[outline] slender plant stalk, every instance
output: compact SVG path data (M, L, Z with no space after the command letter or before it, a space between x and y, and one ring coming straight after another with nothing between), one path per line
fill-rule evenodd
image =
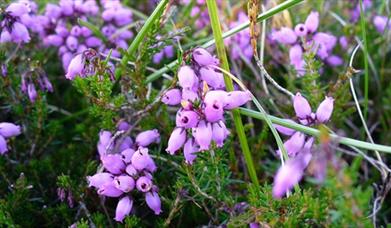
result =
M215 0L207 0L207 6L212 28L218 56L220 60L222 68L229 72L229 66L224 44L218 12L217 4ZM259 188L259 184L250 150L248 144L240 114L238 109L234 109L232 112L235 125L239 140L246 163L247 169L252 182L255 186L255 187ZM231 78L224 73L224 79L226 87L228 91L233 91L234 89L233 83Z
M377 151L385 153L391 153L391 146L380 145L354 139L340 136L335 134L329 134L330 138L342 144L368 150ZM279 118L271 115L266 116L272 121L272 123L276 124L305 133L306 134L318 137L322 134L320 131L314 128L308 127L297 123L293 123L284 119ZM239 108L241 113L241 114L265 121L266 115L260 112L259 112L244 108Z
M368 111L368 101L369 97L368 96L369 78L368 59L368 44L367 40L366 29L365 12L364 12L362 0L360 0L360 14L361 30L364 46L363 50L364 54L364 58L365 76L364 81L365 85L364 90L364 118L367 119Z
M282 11L290 8L304 1L305 0L288 0L276 6L265 12L258 15L257 20L258 23L263 21ZM149 83L152 82L157 79L164 73L174 68L179 62L180 61L176 60L167 65L156 72L147 77L145 83ZM223 34L222 36L224 39L228 37L232 36L249 27L249 21L247 21L235 27L224 33ZM201 46L201 47L206 48L212 46L215 42L216 41L212 38Z

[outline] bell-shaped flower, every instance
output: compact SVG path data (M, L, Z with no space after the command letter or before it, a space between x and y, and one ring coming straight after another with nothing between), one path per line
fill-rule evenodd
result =
M121 152L122 158L122 159L126 164L130 163L133 156L135 152L136 151L130 148L129 148L127 149L126 149Z
M311 107L308 101L299 93L297 93L293 99L293 104L296 115L298 117L301 119L305 119L309 116L311 115Z
M309 33L315 33L319 25L319 13L314 11L308 15L308 16L304 24L305 24L306 27Z
M295 132L284 144L284 146L289 156L293 157L296 156L297 153L301 151L304 145L305 140L305 136L304 134L300 132Z
M178 127L182 127L187 129L190 128L197 126L199 120L199 116L196 112L192 111L180 110L177 112L176 119L176 126Z
M115 187L114 181L112 181L104 184L98 189L97 193L100 195L106 196L109 197L118 197L122 195L123 193L124 192Z
M101 131L99 134L99 141L97 147L98 151L101 156L105 154L106 153L106 149L110 142L112 135L110 131Z
M114 177L113 174L106 172L100 172L102 173L98 173L92 176L87 176L88 184L89 187L94 187L99 189L100 188L105 184L113 181Z
M122 140L116 142L119 144L118 148L118 152L119 151L123 152L121 151L131 148L133 145L133 140L128 136L127 136L122 139Z
M128 164L130 165L127 165L126 170L125 170L127 174L131 176L131 177L135 177L138 173L138 172L134 167L132 164Z
M193 50L192 55L194 61L201 66L215 65L216 60L215 59L206 49L201 48L197 48Z
M198 93L192 89L190 88L183 88L182 93L182 100L187 101L194 102L199 99Z
M5 154L8 150L7 143L5 139L1 134L0 136L0 153L1 155Z
M105 169L111 173L115 174L119 174L123 172L126 169L125 164L122 160L122 159L121 155L117 154L107 154L109 155L105 155L101 156L101 160L103 165Z
M148 149L146 148L139 147L139 148L134 154L131 159L131 163L136 170L140 171L150 166L155 166L153 161L148 152Z
M222 102L224 107L225 107L226 103L225 102L227 99L228 94L226 91L220 90L215 90L211 91L208 91L205 95L204 99L204 103L207 105L213 105L216 101L218 102Z
M14 2L16 3L12 3L4 10L7 12L12 16L15 17L19 17L23 15L23 14L27 14L29 11L28 7L24 4L21 2Z
M327 50L328 51L332 50L335 46L337 42L337 38L334 36L330 34L321 32L319 32L315 34L313 38L316 44L323 44Z
M6 138L17 136L21 134L21 129L19 125L16 125L12 123L7 122L4 122L0 123L0 135L1 135Z
M249 91L233 91L228 93L225 101L225 105L224 108L230 110L239 107L243 105L250 100L251 100L251 95Z
M144 131L138 134L135 141L140 146L145 147L151 144L152 143L158 143L160 140L160 135L157 129L152 129L154 130L150 130Z
M332 114L333 109L334 99L331 97L326 97L321 103L318 107L317 111L316 112L316 118L318 122L323 123L327 122L330 118Z
M172 106L180 104L182 97L180 89L171 89L164 93L164 94L161 99L162 102L168 105L170 105Z
M223 74L220 72L219 72L212 68L208 67L202 67L199 71L200 76L201 80L205 81L208 85L215 89L225 88L224 78Z
M126 197L121 198L118 203L116 209L115 221L122 222L126 216L130 214L133 204L133 200L128 196L124 196Z
M138 178L136 182L136 186L139 191L143 192L147 192L151 190L152 186L152 180L149 178L145 176L142 176Z
M25 25L21 23L17 22L16 21L13 25L11 33L11 37L14 42L16 43L25 42L23 43L28 43L30 40L31 39L28 31Z
M212 139L212 129L211 124L206 122L203 119L202 122L201 120L196 128L193 128L193 135L195 139L195 140L200 147L200 150L208 150Z
M133 178L127 175L122 175L114 178L114 183L115 187L124 192L129 192L134 189L135 185L135 182Z
M291 44L295 43L297 39L297 35L295 33L291 28L283 27L281 29L272 33L272 40L274 40L282 44Z
M189 138L184 145L184 149L183 150L185 159L187 164L191 165L196 158L197 156L196 154L199 150L193 139L194 138Z
M302 48L299 44L295 44L297 45L292 46L289 51L290 64L296 66L300 65L303 60L303 52Z
M81 75L84 69L85 61L83 55L84 54L78 54L72 59L69 65L67 70L67 74L65 76L67 79L72 80L78 75Z
M296 132L296 130L286 127L276 124L273 124L273 125L276 129L279 132L285 135L290 136ZM293 123L296 123L292 120L288 119L283 119L286 121Z
M193 88L193 86L197 83L198 79L198 78L192 68L188 66L183 66L179 69L178 74L178 78L179 84L182 88L186 88L188 89Z
M296 25L294 30L295 30L296 35L300 37L305 37L308 33L307 27L303 24L301 23Z
M166 151L172 155L183 146L186 140L186 130L182 128L177 128L175 129L174 129L168 141L168 146L166 149Z
M149 208L153 210L156 215L158 215L162 212L161 207L161 201L159 196L156 192L152 191L153 192L147 192L145 195L145 199L147 204Z
M35 87L34 84L30 83L27 86L27 91L29 99L31 102L35 102L38 95Z
M224 141L227 137L229 133L229 132L226 127L223 121L218 121L220 122L213 123L212 126L212 138L215 143L216 143L217 147L222 147L224 143Z
M339 66L343 64L343 61L341 57L334 55L330 55L332 56L327 57L326 61L328 65L329 64L331 66Z
M67 47L72 51L78 50L77 49L79 45L78 39L76 37L72 36L68 36L65 42Z
M203 111L205 115L206 120L210 122L216 122L223 119L224 111L223 107L223 103L220 101L216 100L211 104L207 103Z

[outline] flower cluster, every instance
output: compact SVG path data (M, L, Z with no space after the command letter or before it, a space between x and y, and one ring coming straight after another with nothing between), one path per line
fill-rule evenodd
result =
M328 33L321 32L317 32L319 21L319 12L311 12L304 23L297 24L294 29L283 27L279 30L272 32L271 37L272 40L281 44L290 45L289 57L290 59L290 64L294 66L299 75L304 75L305 71L305 62L303 56L303 52L309 48L311 48L322 61L332 66L342 65L343 61L339 56L331 54L338 41L338 40L335 36ZM345 38L341 38L342 40L340 43L343 48L346 48L345 43Z
M27 94L31 102L35 102L37 98L37 91L34 82L38 83L38 85L41 91L52 92L53 92L53 87L51 83L48 78L47 74L41 69L40 68L36 68L36 69L29 71L25 72L22 76L21 85L21 89L22 93Z
M10 42L19 43L28 43L31 38L28 29L36 30L36 18L35 14L37 11L37 6L34 2L27 0L21 0L10 4L0 16L2 19L0 22L0 43Z
M0 123L0 154L3 155L8 151L8 148L6 139L17 136L21 134L21 130L20 126L16 125L12 123L5 122L1 122L3 123Z
M118 131L114 135L108 131L101 131L97 147L102 165L104 169L92 176L87 177L89 183L89 187L96 187L98 195L109 197L120 198L116 210L115 220L121 222L131 211L133 205L132 192L138 191L144 194L146 203L157 215L161 213L161 202L158 193L158 188L153 183L152 173L156 171L157 167L148 152L147 146L160 141L160 135L156 129L142 132L138 134L134 142L130 136L117 138L118 134L122 134L129 130L130 126L125 122L121 122L118 127Z
M291 188L300 181L304 171L312 157L311 151L314 141L314 137L308 137L304 134L295 130L278 125L275 125L276 129L282 134L291 137L283 143L288 155L291 159L283 166L279 170L276 175L273 188L273 195L277 198L281 197ZM297 93L293 100L294 109L299 122L304 125L311 126L315 124L322 124L328 122L332 114L334 102L333 97L326 97L319 105L315 113L313 113L309 102L299 93ZM279 150L277 153L281 153ZM294 120L287 120L290 121Z
M253 50L250 42L251 42L250 32L249 28L248 28L241 31L234 36L229 38L224 41L226 45L231 47L230 50L230 57L233 59L240 59L241 55L247 59L251 59L253 55ZM246 14L243 11L239 11L237 21L234 21L230 23L230 28L233 28L249 20Z
M223 74L214 67L218 65L218 60L210 54L207 50L200 48L196 48L192 53L191 65L184 65L179 69L178 74L179 88L175 88L167 91L162 98L162 102L172 106L181 104L181 108L177 111L176 118L176 127L173 131L169 139L166 151L171 154L175 154L182 146L186 162L191 165L194 160L197 152L202 151L209 150L213 140L218 148L222 146L229 133L224 122L224 112L240 106L246 103L250 98L250 93L239 91L227 92L223 89L225 88Z

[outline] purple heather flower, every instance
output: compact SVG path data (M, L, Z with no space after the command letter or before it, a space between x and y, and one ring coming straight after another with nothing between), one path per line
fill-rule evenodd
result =
M301 24L297 24L295 27L295 29L294 29L297 36L302 37L306 36L308 33L308 32L307 28L305 24L299 23Z
M332 114L333 108L334 100L332 97L328 97L326 96L325 100L321 102L321 103L318 107L317 111L316 112L316 117L318 122L323 123L327 122L330 118Z
M338 66L343 64L343 61L341 57L334 55L332 55L330 56L326 59L326 61L330 66Z
M150 191L152 187L152 183L151 179L145 176L142 176L138 178L136 182L136 186L138 190L142 192L146 192Z
M13 137L17 136L21 134L21 129L19 125L14 125L16 124L6 122L2 122L1 124L0 122L0 135L1 135L6 138Z
M390 29L391 29L391 21L387 18L389 17L384 16L380 16L376 15L378 16L374 16L373 21L373 23L376 29L379 33L383 33L387 27Z
M153 161L148 152L148 150L149 149L140 147L133 155L131 159L131 163L136 170L140 171L144 169L148 169L149 171L153 172L156 170L156 166Z
M289 156L293 157L297 155L302 149L304 145L305 141L305 136L304 134L300 132L295 132L284 144L284 146ZM277 152L280 153L280 152L281 151Z
M220 101L216 100L211 104L209 103L205 105L204 111L205 117L207 121L212 122L216 122L223 119L224 111L223 106L224 104Z
M168 142L168 146L166 150L166 151L172 155L183 146L186 140L186 130L182 128L176 128L172 132Z
M130 163L133 156L135 152L135 150L130 148L129 148L127 149L126 149L121 152L122 158L122 160L126 163Z
M78 54L72 59L68 67L67 74L65 75L67 79L72 80L78 75L82 74L84 68L85 62L83 54Z
M133 201L130 197L126 196L122 198L121 198L118 203L116 209L115 221L122 222L126 216L130 214L133 205Z
M181 100L181 91L178 89L170 89L172 90L168 90L162 97L162 102L168 105L176 105L180 104Z
M182 91L182 100L187 101L194 102L199 99L198 93L194 91L190 88L184 88Z
M272 39L275 40L280 43L285 44L293 44L295 43L297 39L297 35L295 33L292 29L286 27L282 27L279 31L274 31L272 34Z
M248 102L250 99L251 101L251 95L249 91L233 91L228 93L225 100L225 104L224 108L230 110L241 106Z
M223 121L218 121L220 122L213 123L212 126L212 138L215 143L216 143L217 147L222 147L225 139L226 139L229 133L229 132L226 127Z
M183 150L185 159L187 164L191 165L196 158L197 157L196 153L200 151L199 150L194 141L193 138L189 138L184 145L184 149Z
M196 112L192 111L181 110L177 112L176 119L176 126L186 128L192 128L197 126L199 120L199 116Z
M145 199L147 204L149 208L153 210L156 215L158 215L162 212L161 207L161 201L159 196L156 192L152 191L153 192L147 192L145 195Z
M99 141L97 147L98 151L101 156L105 154L106 152L106 148L109 144L112 136L111 132L107 131L101 131L99 134Z
M293 135L296 131L290 128L285 127L280 125L274 124L273 126L281 133L285 135L289 136ZM288 119L283 119L286 121L293 123L296 123L292 120Z
M37 92L35 87L34 84L30 83L27 86L27 90L28 96L31 102L35 102L37 97Z
M122 195L123 193L124 192L115 187L115 185L113 181L103 184L97 191L99 195L103 195L109 197L118 197Z
M135 182L133 178L127 175L122 175L114 178L114 183L115 187L122 191L126 193L131 191L133 190L135 186Z
M7 7L5 11L9 13L14 17L19 17L23 15L23 14L27 14L29 11L29 10L25 4L18 2L14 3L12 3Z
M107 154L109 155L105 155L101 156L101 159L102 163L106 170L110 171L109 172L114 174L118 174L122 173L125 169L126 168L125 164L122 160L121 155L117 154Z
M215 71L213 68L207 67L206 66L201 68L200 68L199 72L201 80L203 80L210 86L215 89L217 89L224 88L225 86L223 74L220 72Z
M316 32L319 25L319 13L314 11L308 15L308 16L304 24L308 32L312 33Z
M133 177L137 175L138 171L135 169L133 165L129 164L126 168L126 173L129 175Z
M206 50L202 48L197 48L193 50L192 55L194 61L201 66L215 65L216 61L216 59Z
M299 93L297 93L294 98L293 100L293 104L296 115L298 117L302 119L306 119L307 117L311 115L311 107L307 100Z
M118 151L122 151L127 149L133 146L133 140L128 136L127 136L122 139L123 140L118 140L117 144L118 143L119 144L118 149Z
M5 139L1 134L0 136L0 153L1 155L5 154L8 150L7 143Z
M158 143L160 140L160 134L159 134L157 129L152 129L154 130L149 130L139 133L136 138L136 143L140 146L145 147L151 144L152 143Z
M13 25L11 33L11 38L14 42L18 43L21 42L28 43L30 40L31 39L28 31L25 25L21 23L17 22L16 21Z
M179 69L178 74L179 85L183 88L189 89L194 87L193 86L196 84L197 77L195 74L195 73L191 67L187 66L183 66Z
M206 123L203 119L202 121L200 121L197 127L193 129L193 135L195 139L195 140L200 147L200 150L208 150L212 139L212 127L210 123Z
M100 188L105 184L109 182L112 182L114 177L113 178L113 174L105 172L101 172L103 173L98 173L92 176L87 176L88 183L89 187L94 187L99 189Z

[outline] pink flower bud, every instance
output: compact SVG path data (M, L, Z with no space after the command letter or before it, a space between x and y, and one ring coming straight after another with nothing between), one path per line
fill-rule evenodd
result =
M145 147L151 144L152 143L158 143L160 140L160 135L157 129L152 129L154 130L150 130L144 131L138 134L136 138L136 143L140 146Z
M290 64L295 66L300 65L303 60L303 51L300 45L299 44L295 44L297 45L292 46L289 51Z
M130 148L129 148L127 149L126 149L121 152L122 158L122 159L125 163L129 163L131 162L131 158L132 158L135 152L136 151Z
M273 125L276 129L279 132L285 135L290 136L297 131L293 130L295 129L288 128L277 124L273 124ZM296 123L292 120L288 119L283 119L285 120L292 123Z
M145 195L145 199L147 204L149 208L153 210L156 215L158 215L162 212L161 207L161 201L159 196L156 192L152 191L153 192L147 192Z
M225 102L226 103L224 107L224 108L230 110L239 107L243 105L250 100L251 100L251 96L249 91L233 91L228 93Z
M137 189L142 192L146 192L150 191L152 187L152 183L151 179L145 176L142 176L138 178L136 184Z
M291 44L295 43L297 39L297 35L295 33L292 29L286 27L282 27L279 31L274 31L272 34L272 40L274 40L282 44Z
M123 193L122 191L116 188L113 181L103 184L98 190L97 192L100 196L101 195L109 197L118 197L122 195Z
M198 125L194 130L193 128L193 135L195 139L195 140L200 147L200 150L208 150L212 139L212 128L210 123L206 123L205 121L200 121Z
M16 125L12 123L7 122L4 122L0 123L0 135L1 135L6 138L17 136L21 134L21 129L19 125Z
M318 108L316 112L316 117L318 122L323 123L327 122L330 118L332 114L333 108L334 99L332 97L328 97L326 96L325 100L322 101Z
M201 48L197 48L193 50L193 60L201 66L214 65L215 65L215 58L205 49Z
M306 36L308 31L307 32L307 27L303 24L297 24L295 27L295 31L296 35L302 37Z
M221 147L224 145L224 141L227 137L229 133L229 132L226 127L223 121L218 121L220 122L214 123L212 125L212 138L215 143L216 143L217 147Z
M193 138L189 138L186 142L184 146L183 153L184 151L184 156L187 164L192 165L193 161L195 160L197 156L196 154L199 150L195 143L194 142Z
M331 66L339 66L343 64L343 61L341 57L334 55L329 56L326 60L327 64L329 64Z
M178 74L178 78L179 84L182 88L186 88L188 89L193 88L193 86L197 83L198 79L195 73L191 67L187 66L183 66L179 69Z
M126 196L119 200L119 201L117 205L116 210L115 220L119 222L122 222L126 216L130 214L133 204L133 200L128 196Z
M303 149L304 142L305 140L305 136L304 134L300 132L295 132L284 144L284 146L289 156L293 157L294 156Z
M311 109L310 105L306 99L299 93L297 93L294 98L293 100L293 104L296 115L298 117L302 119L306 119L307 117L311 115Z
M319 24L319 13L317 12L311 12L307 18L305 22L305 25L308 31L308 32L312 33L316 32L317 29Z
M211 68L207 67L202 67L199 71L200 76L201 80L203 80L210 86L215 89L223 88L225 87L224 78L223 74Z
M1 155L5 154L8 150L7 143L5 139L1 134L0 136L0 153Z
M92 176L87 176L88 183L89 187L94 187L99 189L100 188L105 184L113 181L114 176L110 173L106 172L101 172L103 173L98 173Z
M161 101L166 104L168 105L172 105L172 106L180 104L182 98L181 91L178 89L173 89L169 90L162 96Z
M101 158L102 163L105 169L111 173L116 174L118 174L122 173L123 170L125 170L125 164L122 160L121 155L117 154L109 154L107 155L103 155Z
M199 119L199 117L197 113L193 111L180 110L177 112L176 119L176 126L186 128L186 129L195 127L198 123Z
M135 177L138 173L136 169L135 169L133 165L129 164L126 168L126 170L125 170L127 174L133 177Z
M134 189L135 185L135 182L133 178L127 175L122 175L114 178L114 183L115 187L124 192L129 192Z
M168 152L172 155L184 145L186 138L186 130L182 128L175 128L171 134L171 135L168 141L168 146L166 150Z
M69 64L67 71L67 73L65 76L67 79L72 80L74 79L76 75L78 75L82 74L84 67L85 60L82 54L78 54L73 58Z

